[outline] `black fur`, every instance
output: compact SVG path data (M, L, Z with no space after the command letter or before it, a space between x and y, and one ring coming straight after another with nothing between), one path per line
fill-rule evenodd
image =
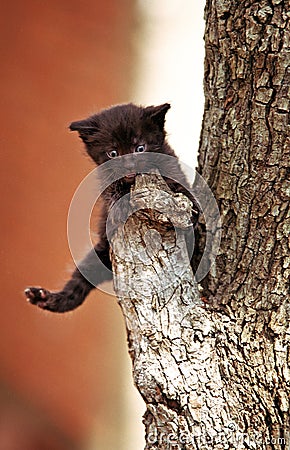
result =
M86 147L87 152L98 166L117 156L132 155L132 158L118 158L115 166L116 175L121 166L128 174L115 181L102 193L103 207L100 222L99 242L95 247L80 264L80 270L76 268L71 278L60 292L52 293L46 289L29 287L25 291L26 296L30 302L44 309L56 312L63 312L72 310L82 304L89 292L96 286L102 282L112 278L109 254L109 244L106 232L106 224L110 207L119 199L129 192L131 187L134 182L136 173L149 169L148 164L138 157L137 152L151 152L157 154L173 156L165 167L158 167L165 164L161 156L159 165L154 157L155 165L169 175L165 179L171 190L185 194L193 203L192 223L196 224L198 217L198 207L192 195L185 187L190 187L179 165L175 154L166 141L166 134L164 129L165 117L170 105L166 103L159 106L140 107L132 104L120 105L105 110L84 120L73 122L70 126L70 130L78 132ZM113 217L117 225L124 211L119 211L120 217ZM101 262L97 263L93 253L96 252ZM93 283L89 282L84 275L86 274ZM178 179L182 184L177 183L174 179Z

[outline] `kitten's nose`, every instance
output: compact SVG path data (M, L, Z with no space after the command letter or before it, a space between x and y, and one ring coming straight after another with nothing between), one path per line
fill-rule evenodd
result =
M134 172L135 170L135 162L133 157L131 158L125 157L123 163L123 167L127 170L131 172Z
M125 164L124 167L125 170L129 172L135 172L136 169L134 164Z

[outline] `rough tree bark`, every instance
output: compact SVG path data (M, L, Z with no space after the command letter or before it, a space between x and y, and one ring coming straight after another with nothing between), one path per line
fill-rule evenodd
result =
M146 449L290 449L289 396L290 392L289 265L289 162L290 144L289 105L290 55L289 2L281 0L248 1L208 0L206 7L205 109L201 139L198 170L210 187L218 203L222 220L222 239L214 267L202 283L208 302L202 305L188 264L183 233L180 229L187 229L189 215L185 199L169 193L157 200L152 185L168 193L159 178L142 177L138 182L146 186L150 194L143 205L146 209L131 215L124 229L117 232L112 243L116 290L126 322L135 383L146 403L147 409L144 419L146 430ZM206 232L212 232L210 223L200 224L198 245L202 247ZM143 202L132 193L132 207ZM170 222L165 217L170 209Z

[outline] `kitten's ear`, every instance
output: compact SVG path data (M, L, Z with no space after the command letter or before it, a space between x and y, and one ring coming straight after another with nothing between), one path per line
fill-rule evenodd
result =
M69 127L70 131L78 131L80 138L86 143L91 142L95 140L95 134L97 131L97 124L94 124L94 126L85 119L86 120L76 121L71 123Z
M145 109L145 115L150 118L153 122L157 124L161 131L162 130L163 130L165 122L165 116L167 112L170 108L172 106L168 103L167 103L157 106L150 106L146 108Z

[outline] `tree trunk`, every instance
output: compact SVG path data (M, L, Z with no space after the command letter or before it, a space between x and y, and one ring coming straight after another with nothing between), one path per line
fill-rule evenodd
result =
M144 420L146 431L146 449L289 449L290 340L289 271L289 156L290 144L289 105L290 57L289 2L280 0L247 2L221 0L217 2L208 0L206 7L205 109L199 156L199 172L209 185L218 203L222 220L222 238L214 268L202 282L208 303L201 303L188 262L183 230L190 224L187 199L169 193L158 176L144 177L138 182L150 192L145 203L132 193L132 203L146 208L131 215L124 228L115 234L112 244L112 253L116 290L126 322L135 383L146 403L147 409ZM200 224L198 245L202 246L206 233L214 234L211 223ZM156 204L156 195L152 193L154 183L157 188L167 192ZM170 223L165 216L170 209Z
M214 274L210 274L203 284L215 309L231 318L229 323L222 331L223 342L217 343L219 365L224 385L224 396L231 409L231 420L242 433L246 433L251 441L250 448L289 448L289 395L290 391L289 352L289 157L290 150L289 99L290 64L289 29L289 3L278 0L272 2L252 0L248 2L207 1L206 12L205 109L199 159L199 171L210 186L218 202L223 226L220 250L216 261Z

